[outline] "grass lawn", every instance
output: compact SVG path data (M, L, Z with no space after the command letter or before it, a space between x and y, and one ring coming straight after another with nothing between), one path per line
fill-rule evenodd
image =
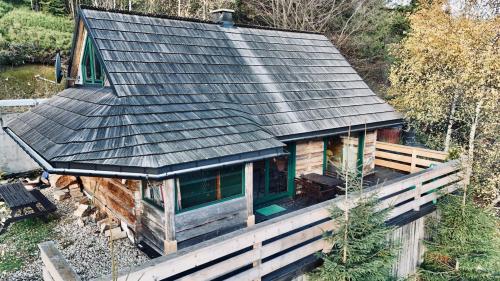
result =
M56 221L54 218L49 217L49 222L45 223L39 218L29 219L12 224L6 232L0 236L0 271L14 271L22 267L24 263L33 261L34 259L38 258L38 243L49 240L52 235L54 225Z
M45 81L40 80L35 78L36 74L42 77L54 81L55 71L53 66L37 65L25 65L17 67L3 66L0 65L0 99L18 99L41 98L51 97L53 95L64 88L64 81L59 84L55 84Z

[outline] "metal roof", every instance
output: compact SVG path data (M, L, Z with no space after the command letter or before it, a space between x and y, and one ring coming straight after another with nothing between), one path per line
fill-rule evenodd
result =
M154 169L153 174L177 165L217 159L218 164L223 162L222 158L252 153L263 157L282 153L285 140L313 137L341 131L349 126L355 127L367 124L371 127L399 123L402 117L390 106L372 92L356 72L324 35L238 26L224 27L212 23L174 19L98 10L83 9L80 14L102 60L111 87L101 89L80 87L67 89L6 125L22 141L55 167L98 165L100 170L110 167Z

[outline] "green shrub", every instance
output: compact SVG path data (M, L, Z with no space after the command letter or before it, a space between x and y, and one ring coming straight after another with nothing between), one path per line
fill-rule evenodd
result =
M61 55L68 55L71 45L73 25L69 18L50 15L42 12L36 12L25 9L15 9L8 13L0 19L0 64L7 64L18 65L26 63L51 63L57 51L61 49Z
M419 273L421 281L459 281L463 280L474 281L498 280L500 273L500 245L498 227L498 218L490 211L477 206L469 199L463 206L461 196L447 195L438 205L440 219L431 221L429 225L430 237L427 243L427 250Z
M13 9L13 5L12 4L1 1L0 2L0 18L2 17Z

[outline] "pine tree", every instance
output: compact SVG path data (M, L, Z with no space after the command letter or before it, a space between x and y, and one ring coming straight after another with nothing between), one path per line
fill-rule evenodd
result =
M430 238L427 242L427 249L420 272L421 279L425 281L474 280L500 280L500 245L498 227L498 219L489 211L477 206L469 199L463 204L461 195L448 195L437 205L440 217L429 224Z
M325 234L325 239L332 244L332 248L330 252L321 254L324 263L311 274L312 280L345 281L364 281L391 280L391 267L395 260L397 246L388 240L388 235L392 232L393 228L386 225L387 210L379 212L374 211L377 204L377 198L373 196L363 198L359 201L357 206L350 210L347 217L344 211L336 207L332 208L331 213L331 218L338 223L339 227L335 232ZM354 174L349 176L350 186L359 188L361 182Z
M41 0L40 3L43 11L50 13L50 14L58 16L67 14L66 6L66 2L63 0Z

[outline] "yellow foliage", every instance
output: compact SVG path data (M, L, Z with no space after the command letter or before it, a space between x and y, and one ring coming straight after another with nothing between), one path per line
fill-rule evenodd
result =
M403 112L412 126L421 134L425 134L427 144L437 148L442 147L448 125L451 124L453 133L452 143L468 150L475 143L476 157L474 165L473 184L478 188L477 194L486 201L490 201L499 196L499 169L498 136L500 120L500 55L499 51L500 37L500 17L489 19L478 19L471 16L452 17L444 8L443 4L435 2L431 4L422 4L421 9L410 16L411 29L408 35L393 51L395 59L389 77L391 84L388 93L391 102L399 111ZM456 96L456 112L450 117L451 106Z

